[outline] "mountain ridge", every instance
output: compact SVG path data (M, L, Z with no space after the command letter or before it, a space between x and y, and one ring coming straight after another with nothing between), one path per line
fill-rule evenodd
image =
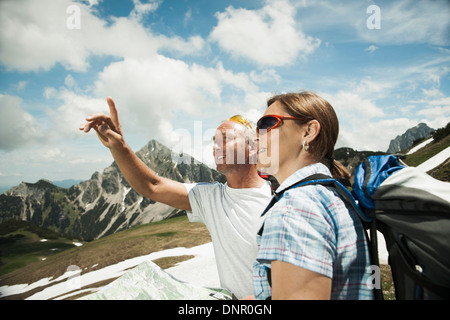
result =
M389 153L395 153L399 152L408 148L418 139L423 139L431 136L431 135L435 130L429 127L424 123L419 123L418 125L409 129L404 133L402 135L398 135L396 138L391 140L389 147L386 152Z
M143 197L133 190L123 177L117 165L114 161L110 166L106 167L102 173L94 172L90 179L81 182L67 189L56 186L46 179L42 179L35 183L28 183L24 182L0 195L0 222L10 219L16 219L29 221L39 226L49 228L66 236L88 241L137 225L165 219L175 215L182 214L184 210L178 210L167 205ZM222 174L208 167L186 154L176 155L168 148L155 140L151 140L135 154L148 166L162 176L181 182L211 182L215 181L224 182L225 178ZM172 159L181 160L176 162Z

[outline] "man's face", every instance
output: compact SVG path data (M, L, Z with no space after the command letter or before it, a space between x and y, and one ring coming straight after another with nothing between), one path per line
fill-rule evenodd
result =
M239 124L232 121L226 121L217 128L214 138L214 148L213 150L215 162L217 166L217 171L224 173L229 172L234 169L238 168L239 165L248 164L248 143L246 143L245 134L245 129Z

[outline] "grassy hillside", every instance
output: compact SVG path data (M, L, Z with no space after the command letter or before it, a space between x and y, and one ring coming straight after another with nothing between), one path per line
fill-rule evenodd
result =
M35 282L43 278L50 277L54 279L64 274L69 266L74 265L78 266L81 270L90 272L128 259L175 247L191 247L206 243L211 241L209 233L204 225L199 223L190 223L186 216L179 217L139 226L87 243L80 247L75 247L50 256L46 260L36 261L21 268L0 276L0 286ZM167 268L180 261L190 258L184 256L159 259L154 262L162 268ZM44 287L40 287L35 290L22 295L6 297L8 299L23 299L37 291L41 291Z
M44 260L60 252L75 247L73 241L65 238L51 230L39 227L25 221L14 220L10 220L0 224L0 277L4 274L23 267L31 263Z
M432 142L419 150L410 155L407 155L404 162L410 166L417 166L429 159L443 150L450 146L450 135L447 136L436 142ZM428 173L435 178L442 181L450 181L450 161L448 160ZM410 149L411 149L422 141L417 141ZM408 153L408 149L403 151Z

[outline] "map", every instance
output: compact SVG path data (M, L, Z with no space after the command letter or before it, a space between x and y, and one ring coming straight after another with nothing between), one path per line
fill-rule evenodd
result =
M84 300L231 300L232 296L231 292L222 288L213 288L197 286L177 279L163 270L153 262L149 261L145 261L95 293L81 298Z

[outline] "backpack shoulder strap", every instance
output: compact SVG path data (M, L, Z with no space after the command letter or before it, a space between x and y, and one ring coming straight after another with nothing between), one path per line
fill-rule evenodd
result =
M261 215L262 216L264 216L275 203L283 196L284 192L290 189L298 187L309 182L310 185L312 181L319 179L324 179L329 178L329 176L322 174L315 174L301 180L286 188L278 192L274 192L271 200L269 204L265 209Z
M366 216L357 203L354 198L350 191L340 182L333 178L327 175L323 174L315 174L305 178L294 184L284 189L279 192L275 192L273 197L269 204L260 216L264 216L270 209L274 204L280 200L285 192L290 189L308 185L321 184L321 185L334 187L334 188L345 201L352 206L352 207L357 213L362 220L366 222L371 222L372 219ZM263 232L264 223L257 234L261 236Z

